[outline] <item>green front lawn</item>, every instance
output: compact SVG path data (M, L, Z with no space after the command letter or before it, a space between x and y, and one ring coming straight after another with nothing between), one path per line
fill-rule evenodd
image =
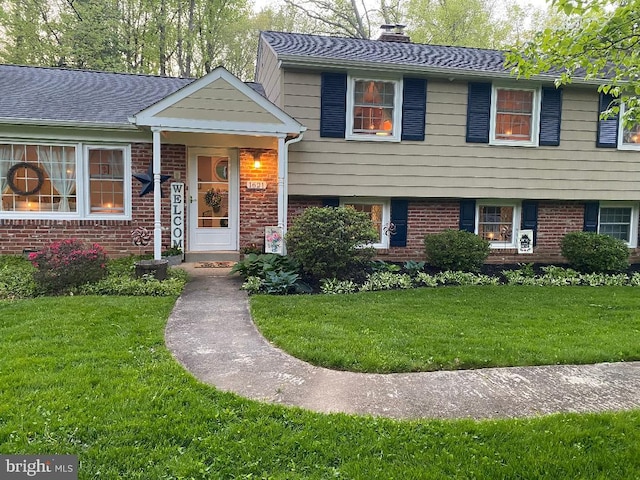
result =
M173 302L172 298L90 297L77 296L0 302L0 452L4 454L79 454L81 479L349 479L534 478L635 479L640 468L640 411L592 415L556 415L537 419L486 421L422 421L406 422L342 415L323 415L245 400L198 383L176 363L164 346L163 329Z
M252 315L261 332L274 343L295 356L315 364L331 368L365 372L400 372L524 365L575 364L640 360L640 291L633 287L550 287L506 286L454 287L361 293L349 295L283 296L251 296Z

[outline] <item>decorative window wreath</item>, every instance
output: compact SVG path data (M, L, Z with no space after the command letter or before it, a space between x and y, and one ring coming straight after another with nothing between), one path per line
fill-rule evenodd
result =
M32 195L41 190L45 179L44 172L36 165L26 162L19 162L10 167L7 173L7 183L10 189L15 193L19 195L26 196ZM30 190L22 190L15 185L15 175L18 170L23 168L32 170L37 177L37 184Z

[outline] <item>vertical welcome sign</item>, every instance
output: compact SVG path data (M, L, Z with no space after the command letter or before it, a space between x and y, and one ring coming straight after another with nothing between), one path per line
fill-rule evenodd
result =
M184 183L171 183L171 247L180 248L184 253Z

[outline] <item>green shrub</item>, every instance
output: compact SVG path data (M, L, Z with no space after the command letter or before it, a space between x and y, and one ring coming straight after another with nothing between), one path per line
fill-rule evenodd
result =
M262 279L266 278L268 272L284 272L297 273L300 269L299 263L290 257L272 253L266 254L260 254L250 253L244 257L244 259L234 265L231 270L231 273L239 273L243 278L247 279L250 277L258 277Z
M629 249L623 241L606 235L589 232L570 232L563 237L561 247L562 254L569 262L573 268L584 273L612 273L625 271L629 265Z
M429 264L435 267L445 270L472 272L478 272L481 268L489 254L490 249L489 242L472 233L461 230L446 230L439 233L426 235L424 243L425 245L425 250Z
M286 237L286 244L290 256L299 261L304 272L317 279L330 278L347 279L357 270L363 269L371 260L375 254L374 248L369 245L378 240L378 235L374 228L370 218L366 213L356 211L352 208L312 207L306 209L301 216L296 219L288 230Z
M31 263L22 256L2 255L0 258L0 299L28 298L36 295L36 285L33 278L34 268Z
M60 241L53 242L37 252L29 254L29 258L36 270L33 275L34 280L39 289L45 293L59 293L87 283L94 283L105 277L107 273L106 266L107 258L103 249L99 244L95 243L87 247L80 241L76 239L67 239Z

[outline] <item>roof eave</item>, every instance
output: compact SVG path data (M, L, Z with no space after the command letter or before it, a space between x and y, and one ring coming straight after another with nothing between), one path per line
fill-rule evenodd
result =
M420 66L358 60L347 60L315 58L304 56L278 54L278 58L282 67L300 67L314 69L327 68L334 69L338 68L351 70L362 69L374 69L379 70L382 66L386 72L434 75L441 77L472 78L492 78L516 80L516 76L507 71L500 72L454 68ZM535 81L554 82L558 75L542 74L530 77L525 81ZM572 84L589 85L601 85L604 79L573 79Z
M10 117L0 117L0 124L11 125L24 125L50 127L65 127L91 129L98 129L102 130L106 129L113 130L138 130L137 126L130 123L98 122L69 121L67 120L41 119L22 118Z

